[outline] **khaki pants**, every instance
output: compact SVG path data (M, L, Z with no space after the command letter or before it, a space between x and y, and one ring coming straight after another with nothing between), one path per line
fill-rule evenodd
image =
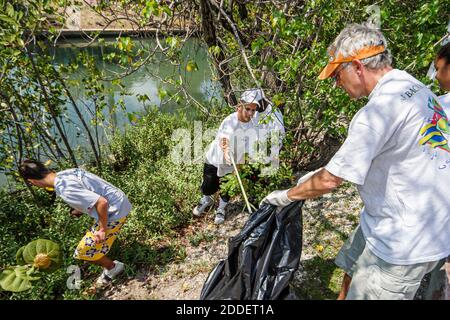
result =
M396 265L388 263L374 255L367 247L360 226L358 226L344 245L339 252L336 258L335 263L353 278L352 279L346 299L351 300L409 300L413 299L416 292L420 285L422 278L442 262L442 260L410 265Z

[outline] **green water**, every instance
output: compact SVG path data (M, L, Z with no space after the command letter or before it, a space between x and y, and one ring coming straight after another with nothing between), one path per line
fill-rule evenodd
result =
M153 107L159 108L161 112L173 113L182 111L192 118L196 117L196 109L188 105L184 99L177 103L174 99L170 100L166 96L161 102L159 91L164 90L172 93L176 92L176 88L160 80L169 77L182 82L187 93L207 107L213 99L221 100L220 89L212 79L209 59L205 48L201 46L201 42L195 39L190 39L183 47L181 58L182 62L180 66L174 66L160 54L155 54L145 66L123 78L122 83L129 95L121 95L119 86L114 86L109 82L104 82L105 88L112 88L112 92L107 95L107 105L103 112L107 128L98 132L100 143L107 143L109 137L114 131L123 129L129 122L128 114L133 113L138 117L146 113L146 108ZM107 71L108 75L125 72L116 65L105 61L101 58L115 49L107 44L115 43L115 38L105 38L105 44L94 43L88 46L85 40L71 40L58 43L58 46L50 51L56 65L66 65L74 61L79 53L84 51L95 58L99 69ZM66 104L67 108L64 119L64 126L71 145L82 149L88 147L87 138L79 127L81 127L80 122L70 102ZM89 123L92 118L95 110L92 100L87 99L81 85L71 85L70 90L78 106ZM154 38L149 39L139 39L134 41L135 47L143 47L150 51L157 45ZM86 69L80 64L78 70L71 75L70 79L80 81L88 75ZM190 72L186 71L186 65L188 61L195 61L198 67L197 71ZM149 98L145 105L138 101L138 96L146 94ZM113 107L121 98L125 105L125 110ZM4 175L0 175L0 186L5 186L7 182ZM183 92L179 95L184 97Z
M155 54L149 63L122 79L122 83L129 95L120 95L120 88L111 84L111 82L104 82L105 88L114 90L107 97L107 107L103 113L112 130L121 128L129 122L128 113L145 114L145 107L143 103L138 101L138 95L146 95L150 98L146 103L147 108L153 106L164 112L172 113L182 111L195 119L196 109L186 103L185 99L181 99L178 103L166 96L162 102L158 93L162 90L172 93L178 92L177 88L162 81L169 78L180 81L188 94L198 101L207 106L213 98L220 99L219 87L211 80L211 73L208 57L205 50L195 38L187 42L183 48L182 55L182 63L179 67L173 65L160 54ZM121 73L125 72L114 64L107 63L101 57L115 50L109 46L92 45L87 48L80 48L84 43L72 41L68 43L62 43L53 53L55 62L59 64L67 64L75 60L76 55L82 50L86 51L97 59L97 68L108 71L108 75L115 73ZM85 92L78 86L72 86L71 91L78 105L84 107L85 111L84 116L90 120L94 106L86 105ZM142 46L151 52L155 47L157 42L153 39L142 39L134 42L136 47ZM81 66L73 76L74 80L80 81L87 76L87 71ZM190 72L186 71L186 65L188 61L195 61L198 67L198 71ZM69 119L75 119L75 124L80 125L76 121L76 116L70 104L67 104ZM119 108L111 109L120 98L124 101L126 111ZM73 139L78 140L69 129L69 135L73 144ZM179 91L181 97L184 97L183 91ZM114 42L114 38L105 42Z

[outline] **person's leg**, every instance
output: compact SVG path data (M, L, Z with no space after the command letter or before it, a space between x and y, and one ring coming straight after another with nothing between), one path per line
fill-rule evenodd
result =
M426 300L439 300L442 296L444 291L445 283L445 273L444 266L446 258L442 259L430 273L430 280L428 285L425 291L424 298Z
M230 199L230 197L227 193L220 190L220 185L222 183L222 179L218 177L219 181L218 190L219 188L220 192L219 203L217 210L216 208L216 213L214 223L217 224L221 224L225 221L226 213L225 209Z
M229 201L229 197L225 197L221 194L219 198L219 204L218 208L222 210L225 210L225 208Z
M230 197L227 192L220 191L220 196L219 208L224 209L225 209L225 207L228 203L230 199ZM218 189L220 190L220 186L222 182L222 180L223 179L219 178L219 184Z
M337 300L345 300L349 289L352 278L346 273L345 273L343 278L341 286L341 290L338 295Z
M115 263L110 259L107 256L103 256L103 257L97 260L93 261L88 261L91 263L101 266L106 269L109 270L113 269L115 265Z
M203 195L210 196L214 195L219 189L220 187L220 179L217 175L217 167L214 166L206 163L204 164L203 173L203 179L201 187L201 191Z
M387 262L376 256L366 247L354 266L354 271L346 299L351 300L409 300L413 299L424 275L432 270L440 261L421 263L410 265L395 265Z
M108 222L107 227L106 238L103 243L95 243L94 238L94 233L99 227L98 222L96 222L80 241L76 249L75 248L74 258L82 260L103 267L103 271L101 275L97 280L96 284L101 285L105 284L119 274L124 271L124 264L118 260L113 261L106 256L110 250L112 245L116 239L118 234L126 220L126 216L117 220Z
M335 263L339 268L343 269L345 273L342 280L341 289L337 298L337 300L345 300L349 288L351 283L354 265L363 251L365 247L365 240L362 233L360 226L358 225L355 230L351 233L349 237L340 250L335 259Z
M219 189L219 178L217 175L217 169L215 166L205 163L203 170L203 179L202 184L200 188L203 195L198 204L193 210L193 216L200 216L210 207L214 204L213 196Z

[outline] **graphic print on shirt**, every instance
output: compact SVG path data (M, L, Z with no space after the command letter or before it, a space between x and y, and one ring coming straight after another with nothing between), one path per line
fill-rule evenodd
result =
M428 108L434 111L433 117L431 118L431 122L422 127L419 132L423 137L419 141L420 145L430 144L433 149L438 148L446 151L450 153L450 149L446 135L450 135L450 125L447 116L442 107L437 100L432 97L429 97L428 104Z

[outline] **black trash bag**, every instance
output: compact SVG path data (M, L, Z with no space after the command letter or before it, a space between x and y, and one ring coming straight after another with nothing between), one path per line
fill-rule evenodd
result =
M228 248L228 258L222 261L212 270L204 284L201 292L200 299L205 300L223 299L238 300L265 300L286 299L290 297L289 283L299 265L302 246L302 221L301 208L304 201L297 201L282 209L281 213L276 213L277 206L263 204L258 210L251 214L240 233L236 236L229 239Z

